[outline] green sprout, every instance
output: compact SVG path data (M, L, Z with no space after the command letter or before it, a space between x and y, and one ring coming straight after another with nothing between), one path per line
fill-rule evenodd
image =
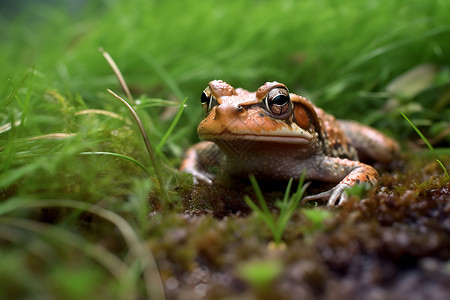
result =
M357 184L355 185L346 189L346 192L349 197L351 196L355 196L359 198L360 199L362 199L366 193L370 190L371 186L370 184L366 182L361 182L363 183Z
M437 162L441 167L446 175L448 180L450 180L450 176L448 172L443 164L438 158L436 153L433 147L429 142L427 139L421 132L412 122L406 115L401 112L400 113L406 120L421 138L423 140L430 150L433 156Z
M237 272L239 277L246 281L255 291L257 293L265 294L269 290L276 279L281 273L283 269L283 265L281 261L272 259L273 260L259 260L246 262L238 266Z
M256 214L258 218L262 220L269 228L273 234L273 240L276 245L280 245L282 238L282 236L290 219L294 213L309 183L305 184L304 183L306 172L304 171L300 178L297 190L290 198L289 195L293 180L293 177L289 180L283 199L276 205L281 209L278 216L273 215L269 209L265 201L260 188L255 177L251 174L250 179L258 201L259 206L248 196L243 197L245 201Z
M313 208L304 208L300 211L306 218L310 223L310 226L307 231L310 232L318 230L322 230L325 228L324 223L325 220L329 219L332 215L331 211L321 209Z

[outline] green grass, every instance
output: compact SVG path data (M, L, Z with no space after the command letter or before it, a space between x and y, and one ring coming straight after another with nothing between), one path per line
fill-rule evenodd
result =
M401 112L400 113L406 120L417 133L431 151L433 156L437 162L443 170L446 175L447 178L450 182L450 176L446 168L439 158L437 156L433 146L430 144L428 140L414 124L410 120L406 115Z
M244 200L250 207L257 216L270 230L273 236L273 242L278 246L282 241L283 234L292 216L296 211L306 189L309 184L304 184L304 180L306 173L304 171L298 183L298 187L295 193L290 197L290 193L293 180L292 177L288 182L283 199L281 201L277 201L276 204L280 211L278 216L275 216L272 211L270 211L255 177L251 174L250 179L258 201L259 207L249 196L245 196Z
M149 205L148 196L159 192L159 185L140 133L127 109L106 90L120 91L116 76L98 50L100 46L111 54L127 82L135 101L133 107L147 130L151 146L157 150L173 211L177 212L178 186L184 182L176 170L184 150L198 140L195 129L202 115L198 96L211 79L222 79L233 85L254 90L266 81L276 80L285 83L291 91L305 95L322 107L339 117L359 120L391 134L401 142L414 138L414 131L396 110L404 111L433 143L436 153L449 154L450 72L450 5L444 0L414 1L324 1L151 1L137 0L132 1L89 1L79 10L64 4L52 5L33 0L16 13L0 9L0 166L0 231L0 298L94 298L123 298L124 294L150 298L154 293L154 285L140 279L141 275L149 277L139 255L127 256L135 247L127 242L117 249L107 249L111 233L126 228L139 247L145 247L153 225L147 215L159 206L153 202ZM422 69L427 80L416 93L398 93L399 89L390 90L388 86L403 74L423 64L433 65L433 69ZM98 211L122 220L113 226L90 220ZM126 278L117 285L117 275L108 264L124 271Z

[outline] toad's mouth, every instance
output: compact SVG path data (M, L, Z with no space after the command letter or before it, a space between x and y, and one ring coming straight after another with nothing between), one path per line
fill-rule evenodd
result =
M212 142L221 141L225 142L242 141L267 142L285 144L296 144L301 145L310 144L313 137L310 133L306 132L302 132L301 134L283 135L258 134L248 133L235 134L225 131L224 132L216 134L209 133L199 134L200 139L205 140L214 141Z

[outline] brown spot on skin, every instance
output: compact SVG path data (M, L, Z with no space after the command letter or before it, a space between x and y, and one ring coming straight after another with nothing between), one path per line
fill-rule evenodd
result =
M322 129L323 125L321 124L320 117L318 114L317 108L310 102L305 98L291 93L290 96L291 100L294 104L295 105L299 105L303 106L304 110L307 115L310 122L310 127L317 132L322 136L323 134Z
M299 127L303 128L304 129L309 129L311 124L310 121L310 119L303 106L296 104L294 107L294 115L295 121Z

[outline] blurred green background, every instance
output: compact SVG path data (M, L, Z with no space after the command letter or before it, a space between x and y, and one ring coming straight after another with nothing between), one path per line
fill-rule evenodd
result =
M118 63L136 98L144 93L152 97L189 97L186 117L199 118L198 96L211 79L222 79L233 85L254 90L266 81L276 80L284 83L294 92L310 96L313 101L340 117L363 119L384 105L390 96L382 94L392 79L421 64L434 64L440 77L435 84L448 83L448 53L450 45L449 36L448 5L445 1L234 1L138 1L94 1L62 3L58 1L28 1L21 9L26 11L2 16L2 76L4 80L20 76L28 68L35 68L55 88L80 93L86 101L96 101L95 95L109 88L117 88L116 79L97 49L102 46ZM367 123L388 122L384 114L369 117ZM432 103L418 103L425 109L433 109ZM3 95L8 95L10 86L2 84Z

